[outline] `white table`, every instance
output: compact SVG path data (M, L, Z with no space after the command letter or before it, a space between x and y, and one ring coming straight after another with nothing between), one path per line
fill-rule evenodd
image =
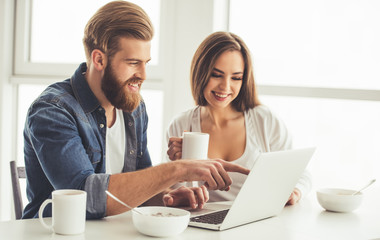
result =
M319 205L316 199L315 192L311 192L309 196L296 205L285 207L279 216L234 228L220 232L189 227L181 234L169 239L205 239L209 240L220 239L226 240L249 239L279 239L284 240L289 239L296 240L321 239L325 240L332 239L356 240L365 239L380 239L380 186L375 186L366 191L361 207L352 213L335 213L324 211ZM110 239L114 240L123 239L155 239L141 234L134 228L130 212L128 212L117 216L109 217L99 220L88 220L86 223L86 230L84 234L75 236L62 236L53 234L41 226L39 219L20 220L0 222L0 240L40 240L51 239L74 240L99 240Z

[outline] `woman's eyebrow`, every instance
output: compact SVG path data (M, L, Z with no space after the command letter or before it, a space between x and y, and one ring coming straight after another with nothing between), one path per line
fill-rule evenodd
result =
M223 71L216 68L213 69L213 70L223 74L225 73Z
M221 70L216 68L215 68L213 70L223 74L225 73ZM243 72L234 72L233 75L239 74L243 74Z

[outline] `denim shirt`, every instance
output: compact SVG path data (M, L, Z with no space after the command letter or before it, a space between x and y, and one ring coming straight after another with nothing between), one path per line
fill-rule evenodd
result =
M51 191L58 189L80 189L87 192L87 204L86 215L87 219L102 218L106 213L106 196L105 192L108 188L110 174L105 174L106 162L106 154L105 143L107 122L104 110L91 90L85 78L86 63L82 63L71 78L61 82L55 83L46 88L38 98L33 102L28 111L24 131L24 152L27 182L27 196L30 203L24 208L23 218L29 218L38 217L38 210L43 201L51 197ZM131 113L123 112L125 128L126 141L123 172L133 171L151 166L151 161L147 147L147 131L148 117L146 111L145 104L142 100L137 109ZM44 210L43 217L51 217L51 204Z

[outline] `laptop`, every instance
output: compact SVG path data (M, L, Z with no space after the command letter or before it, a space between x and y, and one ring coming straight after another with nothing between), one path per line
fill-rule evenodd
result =
M300 149L263 153L258 157L238 194L232 204L207 203L203 209L191 211L191 216L189 226L215 230L223 230L275 216L281 212L293 190L295 186L315 152L315 148Z

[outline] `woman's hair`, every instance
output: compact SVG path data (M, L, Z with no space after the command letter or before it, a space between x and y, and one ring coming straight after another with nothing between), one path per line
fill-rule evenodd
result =
M220 55L226 51L238 51L242 54L244 62L244 71L241 89L238 95L231 104L238 111L244 111L260 104L257 95L253 74L252 61L249 49L240 37L232 33L226 32L215 32L208 36L200 45L196 51L192 60L190 74L192 94L196 104L200 106L205 106L208 104L204 96L203 92L210 78L216 62Z
M148 16L142 8L135 4L124 1L113 1L103 6L94 14L85 27L83 40L88 66L90 63L91 54L94 49L98 49L105 53L108 57L112 57L115 53L119 51L119 39L122 37L128 37L141 40L150 41L153 36L153 26Z

